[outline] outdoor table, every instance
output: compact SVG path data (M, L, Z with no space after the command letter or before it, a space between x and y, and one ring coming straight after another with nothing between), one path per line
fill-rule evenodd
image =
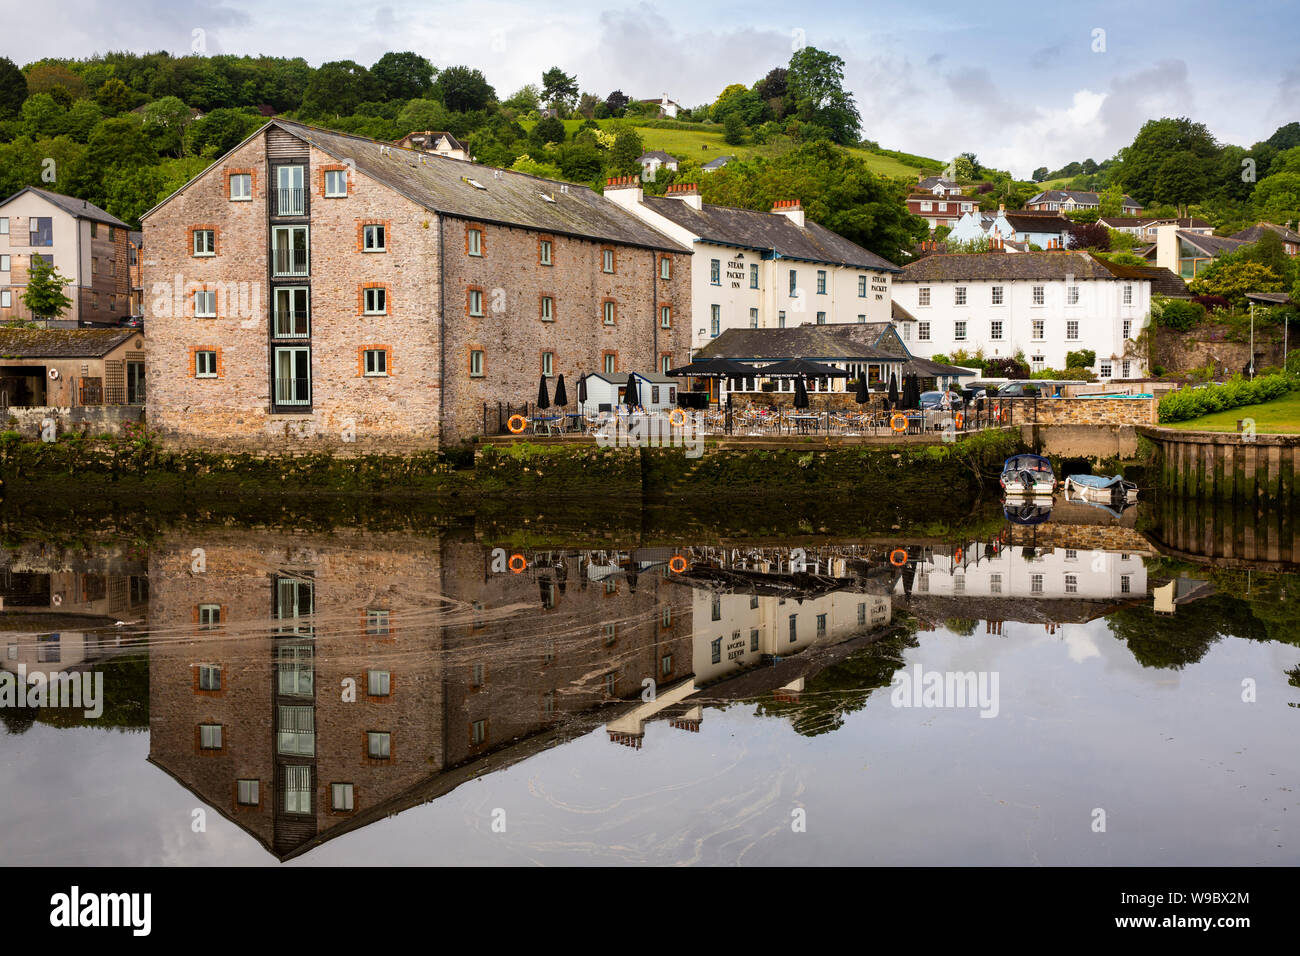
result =
M562 425L562 431L579 430L580 424L584 418L583 413L566 413Z
M792 417L800 434L805 434L814 429L815 425L820 421L820 416L814 415L798 415Z
M912 414L907 416L908 422L908 434L920 434L924 432L924 426L925 418L923 413L921 414Z
M548 435L553 434L554 423L561 420L561 416L557 415L555 416L533 416L531 420L533 425L533 430L534 434L538 433L543 426Z

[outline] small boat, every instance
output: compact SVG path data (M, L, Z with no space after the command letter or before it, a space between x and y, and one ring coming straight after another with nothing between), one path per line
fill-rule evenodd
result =
M1044 496L1024 498L1018 497L1003 501L1005 519L1019 525L1038 525L1050 519L1054 502L1052 498Z
M1004 494L1009 497L1051 497L1056 489L1056 481L1052 464L1046 457L1026 453L1013 456L1005 461L1000 481Z
M1137 499L1138 490L1136 484L1119 476L1108 477L1088 475L1071 475L1066 478L1065 487L1067 498L1074 497L1089 501L1107 503L1134 503Z

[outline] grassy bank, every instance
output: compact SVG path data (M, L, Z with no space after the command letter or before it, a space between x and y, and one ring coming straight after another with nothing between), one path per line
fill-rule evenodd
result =
M1166 427L1191 430L1230 432L1237 432L1237 421L1244 419L1253 419L1257 434L1300 434L1300 392L1291 392L1282 397L1266 402L1248 405L1212 413L1184 421L1166 424Z

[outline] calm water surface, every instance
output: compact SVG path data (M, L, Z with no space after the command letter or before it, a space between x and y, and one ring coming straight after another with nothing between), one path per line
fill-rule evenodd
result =
M757 540L688 538L619 544L578 535L538 550L522 534L301 532L232 527L166 530L145 546L108 542L69 552L31 539L6 551L3 570L5 671L102 673L105 711L92 719L73 709L3 707L0 758L7 826L0 857L5 864L742 864L1299 864L1300 617L1292 609L1299 578L1266 558L1211 565L1170 558L1160 536L1134 517L1060 506L1041 524L987 521L972 535L841 538L828 534Z

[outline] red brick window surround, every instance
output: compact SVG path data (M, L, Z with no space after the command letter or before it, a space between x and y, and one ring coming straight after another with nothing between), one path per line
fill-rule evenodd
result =
M221 296L219 287L215 285L198 284L190 287L188 294L190 317L209 319L216 319L221 318Z
M556 352L552 349L545 349L538 352L539 358L539 370L540 374L553 378L556 374L556 370L558 366L558 358ZM549 357L549 368L548 365L548 355Z
M206 379L211 378L219 379L224 377L224 368L223 351L221 347L212 345L199 345L190 347L188 355L188 371L189 377ZM199 368L198 353L207 353L215 355L215 375L209 373L209 367ZM197 608L196 606L195 617L195 623L198 623ZM200 375L200 370L205 373Z
M538 264L544 266L554 266L555 246L554 237L550 235L541 235L538 239Z
M225 191L227 199L233 201L250 201L257 196L257 169L252 167L245 168L226 168L225 173ZM248 196L235 195L232 191L232 185L231 181L234 176L249 176L250 191Z
M362 674L362 683L365 699L370 702L385 703L391 700L395 693L396 683L393 671L382 668L367 668ZM371 694L371 672L387 674L387 693ZM377 681L381 686L382 690L382 681Z
M671 255L659 255L659 278L663 280L670 280L672 276L673 261Z
M666 374L669 369L672 368L672 352L661 352L659 358L659 370L660 374ZM671 388L672 386L667 386Z
M354 814L359 804L359 791L355 784L350 781L333 781L326 785L327 800L324 804L327 814L334 816L344 816ZM352 804L352 809L337 809L334 805L334 788L336 786L351 786Z
M263 794L264 788L260 779L254 778L238 778L232 782L231 805L235 812L257 811L263 807ZM241 781L247 781L257 784L257 802L242 803L239 798Z
M600 267L602 272L609 274L617 273L617 256L615 248L609 245L601 246L601 254Z
M601 300L601 321L603 325L610 326L615 325L617 321L617 304L615 299L607 297Z
M226 668L224 663L208 662L208 663L191 665L193 693L201 697L219 698L225 696L226 682ZM218 676L218 686L214 688L206 688L202 686L201 674L204 669L215 669Z
M618 350L606 350L602 352L601 371L607 374L616 373L618 370Z
M661 303L659 307L660 312L659 319L659 324L661 328L671 328L672 318L672 305L665 303Z
M486 351L481 345L471 344L466 347L466 368L471 378L480 378L486 376Z
M468 286L466 294L466 317L483 317L485 313L485 300L486 290L479 286Z
M486 242L485 231L481 226L467 225L465 238L466 254L475 257L486 257Z
M554 322L556 318L555 296L550 293L543 293L539 295L539 319L544 322Z
M391 220L373 219L357 220L357 252L372 253L388 252L391 248ZM367 244L367 233L369 233L370 243ZM378 229L367 229L367 227L381 227Z
M353 179L349 166L345 164L330 164L318 167L318 177L317 181L318 193L322 198L345 198L353 193ZM330 194L326 192L327 172L343 172L346 185L346 194L342 196ZM337 177L329 177L333 179Z
M188 231L189 243L189 256L194 257L212 257L220 254L220 227L215 224L197 224L190 227ZM205 237L195 238L198 233L211 232L210 244Z
M358 307L358 315L365 317L389 315L393 312L388 283L371 282L359 285L357 295Z
M395 756L394 735L390 731L377 730L371 730L362 733L362 754L366 764L373 766L381 766L390 764ZM387 740L375 740L375 746L380 747L387 746L387 755L372 756L371 747L371 735L381 736Z
M364 344L357 347L357 377L378 378L390 377L394 375L392 359L392 346L384 344ZM382 358L378 360L382 364L382 368L377 367L368 371L366 365L366 352L375 352L382 353Z

